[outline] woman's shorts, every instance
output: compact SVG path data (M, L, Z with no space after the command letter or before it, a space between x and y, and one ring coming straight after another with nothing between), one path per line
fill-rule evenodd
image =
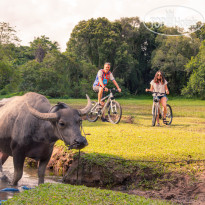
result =
M165 95L167 94L160 96L156 96L161 100L164 96L166 99L167 100L168 100L167 96Z

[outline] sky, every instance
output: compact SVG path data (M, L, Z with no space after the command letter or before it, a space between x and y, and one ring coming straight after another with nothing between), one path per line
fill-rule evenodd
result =
M138 16L142 21L149 11L156 8L169 5L177 5L189 7L199 12L205 16L205 0L85 0L21 0L0 0L0 22L5 22L10 24L17 31L17 35L21 41L21 45L29 46L29 42L31 42L37 37L44 35L52 41L56 41L59 43L61 51L66 51L66 44L74 27L78 24L79 21L86 20L92 18L105 17L111 21L119 19L123 17L134 17Z

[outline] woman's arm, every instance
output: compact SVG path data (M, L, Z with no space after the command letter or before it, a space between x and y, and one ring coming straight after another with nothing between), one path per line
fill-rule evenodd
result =
M168 94L169 94L169 91L166 83L165 88L165 93Z
M148 91L152 92L154 88L153 89L153 84L152 86L151 84L150 89L147 89L144 91L148 92Z

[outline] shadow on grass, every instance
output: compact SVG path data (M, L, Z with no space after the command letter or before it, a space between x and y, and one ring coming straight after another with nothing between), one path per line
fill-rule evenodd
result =
M164 173L164 168L162 164L158 163L153 163L134 160L129 160L121 158L118 156L105 154L93 153L81 153L79 162L79 157L77 153L75 154L74 160L71 166L66 174L63 179L64 183L78 184L82 184L87 186L102 187L110 188L118 186L124 186L128 187L135 182L135 187L140 181L140 186L146 188L152 188L157 178L161 178Z

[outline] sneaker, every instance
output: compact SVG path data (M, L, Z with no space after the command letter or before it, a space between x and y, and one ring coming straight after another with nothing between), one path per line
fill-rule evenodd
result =
M107 119L102 117L102 119L101 117L102 122L109 122Z
M163 123L167 125L168 121L166 121L166 118L163 118Z

